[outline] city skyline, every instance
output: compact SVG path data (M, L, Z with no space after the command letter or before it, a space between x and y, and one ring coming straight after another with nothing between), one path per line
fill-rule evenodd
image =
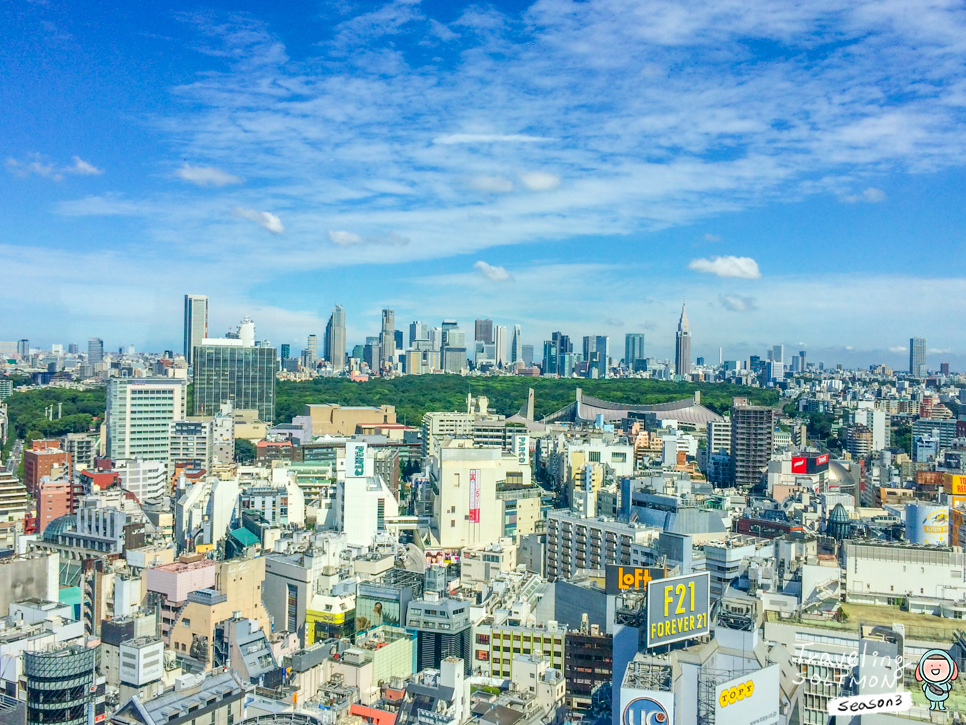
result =
M486 8L394 3L328 12L306 5L234 15L215 8L203 16L189 3L126 14L105 9L61 14L40 5L21 18L5 68L6 140L0 186L8 232L0 249L8 275L0 295L0 339L104 337L151 348L174 347L180 309L173 289L200 290L233 311L211 319L216 330L249 313L276 339L294 341L322 331L334 301L351 310L349 339L364 339L382 307L404 318L427 318L427 310L471 320L481 313L532 332L536 345L556 329L578 336L644 330L657 349L673 349L673 328L666 324L682 294L690 301L695 353L712 359L717 348L756 351L779 339L794 347L804 340L818 360L901 365L910 336L925 336L962 368L966 335L946 321L966 313L961 190L966 182L963 117L955 98L964 71L934 59L951 55L966 23L958 8L924 8L914 29L891 6L872 16L858 7L745 6L730 16L705 5L680 8L687 33L659 12L641 30L638 9L602 1L582 4L578 23L553 3L504 3ZM508 94L488 94L481 78L506 77ZM344 101L347 82L372 103ZM621 47L619 55L587 53L591 47ZM169 66L151 65L157 55L177 57ZM542 77L539 98L527 90Z
M683 321L688 329L686 347L692 365L700 357L715 363L720 353L722 360L746 360L754 355L769 355L771 351L787 344L791 347L810 349L808 360L831 367L840 364L846 367L866 367L873 364L882 364L899 371L910 369L910 347L899 345L889 348L884 354L888 357L870 358L866 361L850 364L846 363L855 351L848 348L810 348L804 343L770 342L759 348L746 345L717 346L713 351L708 343L702 344L699 336L696 351L691 350L690 323L683 305L679 310L677 326L671 331L670 350L665 350L652 341L657 338L660 342L667 332L650 325L648 330L628 330L608 335L578 334L556 331L541 338L536 336L531 340L524 326L509 320L503 321L480 315L470 319L457 319L450 316L439 317L439 325L434 325L431 318L400 318L394 329L403 336L406 350L410 348L409 331L413 323L423 324L429 330L442 327L443 322L454 322L466 339L472 342L467 331L472 328L474 337L479 323L486 322L495 330L499 326L506 327L510 336L516 328L521 328L523 343L542 351L545 343L563 335L566 340L606 336L609 340L610 356L615 362L621 359L627 335L644 337L644 357L677 363L680 328ZM258 339L268 341L273 348L289 347L291 354L297 356L301 350L308 350L314 337L317 346L316 357L328 359L325 333L331 323L331 313L321 332L309 332L299 340L280 341L259 324L256 329ZM333 308L340 312L342 339L348 356L354 346L364 346L366 338L383 338L385 313L396 314L390 307L379 310L375 332L365 329L356 342L346 331L359 329L357 325L347 324L351 317L340 304ZM955 371L959 361L966 364L966 356L961 357L946 350L928 347L924 335L908 338L910 345L915 340L921 340L928 370L939 370L940 363L949 364ZM204 299L206 313L218 318L217 305L209 309L209 297L205 295L185 295L185 305L189 298ZM178 346L165 345L155 348L145 348L134 345L137 350L161 353L164 349L178 351ZM116 345L99 340L105 352L127 347L129 343ZM210 337L219 337L218 326L212 325L209 331ZM507 355L510 359L512 337L507 338ZM233 323L221 327L230 333L238 318ZM33 338L27 337L33 349L47 349L33 345ZM468 358L473 359L471 346L467 346ZM606 323L586 329L607 328ZM821 353L832 353L827 360ZM186 331L182 328L181 337L185 337ZM52 344L67 345L67 341Z

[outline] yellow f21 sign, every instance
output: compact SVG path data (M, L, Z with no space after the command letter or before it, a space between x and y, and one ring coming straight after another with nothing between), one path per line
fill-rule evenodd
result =
M710 589L710 573L704 573L688 575L652 581L648 584L647 595L647 647L651 648L701 636L709 633Z

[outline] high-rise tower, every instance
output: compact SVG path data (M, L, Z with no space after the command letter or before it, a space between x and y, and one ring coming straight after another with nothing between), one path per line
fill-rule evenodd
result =
M185 294L184 321L184 356L189 365L192 363L193 348L202 344L203 340L208 337L208 297L203 295L197 295Z
M522 348L523 344L522 339L522 327L519 325L514 325L509 355L510 363L515 363L519 361L523 361L523 352Z
M380 367L391 365L395 360L395 341L394 310L385 308L382 312L382 325L380 337L380 355L379 359Z
M346 339L345 320L345 314L342 306L336 305L330 317L325 330L324 349L326 360L332 365L334 370L339 371L345 367Z
M910 339L909 355L910 353L909 374L918 377L927 377L926 360L926 339L923 337L914 337Z
M690 374L691 366L690 356L691 338L689 323L686 313L686 305L683 304L676 337L675 373L684 377Z

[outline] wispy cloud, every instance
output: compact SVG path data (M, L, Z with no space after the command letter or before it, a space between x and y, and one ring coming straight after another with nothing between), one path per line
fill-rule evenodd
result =
M469 185L478 191L489 193L508 193L513 191L514 186L511 180L502 176L494 176L480 175L474 177L469 180Z
M402 236L395 232L389 232L385 234L377 234L364 237L357 233L341 230L328 230L327 235L329 241L341 247L352 247L366 245L375 245L404 246L410 243L410 239Z
M907 351L907 347L903 346L893 346L895 347L890 347L888 348L890 352L895 353L902 353Z
M104 170L96 167L80 158L79 156L72 156L73 165L65 169L66 172L80 175L102 175Z
M693 260L689 263L688 268L696 272L712 274L721 277L728 277L750 279L759 279L761 275L756 261L748 257L726 256L715 256L707 259L701 258Z
M844 197L844 201L851 203L861 202L874 203L879 203L887 199L886 194L883 190L873 187L869 187L860 194L858 195L848 195Z
M706 233L703 238L705 242L714 243L719 242L723 239L721 236L709 233Z
M232 211L235 216L248 219L254 222L268 231L277 234L282 234L285 230L284 226L278 216L269 212L237 207Z
M439 136L433 139L433 143L441 145L466 144L487 144L510 143L534 143L552 140L544 137L521 134L498 134L466 133L456 133Z
M559 175L545 172L535 171L521 174L521 180L526 187L532 191L549 191L558 188L561 184L561 178Z
M491 281L499 282L511 280L512 278L511 274L502 266L494 266L489 264L484 261L480 260L473 265L476 270L485 278Z
M722 294L718 299L721 306L730 311L737 312L742 312L753 311L757 309L756 301L753 297L742 296L731 294Z
M221 187L229 185L241 184L244 179L212 166L192 166L186 163L176 171L175 175L181 179L200 186Z
M51 179L55 181L60 181L64 179L64 174L82 175L86 176L101 175L105 172L77 156L72 156L72 164L61 167L47 160L39 154L30 154L24 159L16 159L11 157L6 160L5 165L9 172L19 177L36 176Z

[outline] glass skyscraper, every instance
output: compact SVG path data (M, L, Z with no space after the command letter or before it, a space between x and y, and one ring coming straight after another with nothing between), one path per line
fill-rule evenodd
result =
M264 422L274 421L276 356L278 351L272 347L248 347L221 344L196 346L193 358L193 388L194 416L212 416L218 413L221 403L231 401L235 409L257 409L259 419Z

